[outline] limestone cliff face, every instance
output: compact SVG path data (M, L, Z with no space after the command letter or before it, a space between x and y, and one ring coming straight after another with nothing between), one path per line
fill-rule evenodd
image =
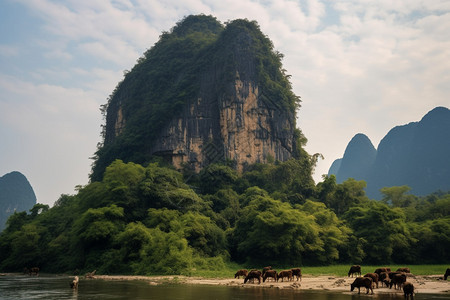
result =
M235 161L238 170L242 170L246 165L277 160L285 161L295 156L299 152L296 144L295 109L299 100L292 92L290 84L281 67L281 55L273 50L271 41L260 32L256 23L245 20L235 20L224 27L214 19L204 16L190 16L165 35L125 77L115 90L107 105L103 147L99 149L91 178L99 180L99 173L115 159L144 163L150 161L152 156L161 156L178 168L186 164L197 171L209 164L227 159Z
M284 161L292 157L293 145L293 132L292 115L268 108L259 100L258 87L251 82L245 82L235 79L233 92L218 99L214 99L207 96L193 100L188 103L180 116L175 118L164 128L151 149L149 153L163 156L171 161L177 167L181 167L182 163L187 163L198 170L210 163L226 159L236 160L239 171L247 164L260 163L266 163L268 159L272 159ZM239 78L238 71L235 76Z

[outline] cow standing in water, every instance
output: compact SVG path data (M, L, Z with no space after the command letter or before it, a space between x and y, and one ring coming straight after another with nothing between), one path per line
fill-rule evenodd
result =
M373 282L372 278L368 277L357 277L351 285L351 291L352 291L356 288L358 288L358 294L360 294L360 289L361 287L365 287L367 291L366 294L368 294L370 289L373 295L373 290L372 285L373 287Z
M77 289L78 287L79 281L79 277L77 276L75 276L73 281L70 283L70 287L73 289Z

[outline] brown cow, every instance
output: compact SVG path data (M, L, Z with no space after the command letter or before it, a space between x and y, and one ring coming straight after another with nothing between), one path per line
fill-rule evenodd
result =
M377 289L378 287L378 282L379 277L377 273L368 273L363 276L364 277L368 277L372 278L373 284L375 288L375 284Z
M372 287L373 283L372 278L368 277L357 277L351 285L351 291L352 291L356 288L354 287L358 288L358 294L360 294L360 289L361 287L365 287L367 291L366 294L370 293L369 292L370 289L373 295L373 289Z
M239 269L241 270L238 270L235 274L234 278L238 278L239 280L240 276L246 277L248 274L248 270L244 269Z
M393 277L398 274L406 274L402 272L398 272L396 271L394 272L388 272L388 275L391 280L392 280Z
M379 273L386 272L388 273L391 272L391 269L386 267L381 267L383 268L378 268L373 272L376 273L379 275L381 274Z
M274 270L266 270L263 275L263 282L264 282L269 278L273 278L275 282L276 280L277 282L277 272Z
M387 286L385 287L389 287L391 282L391 279L388 277L384 279L383 278L382 283L383 283Z
M292 270L283 270L278 273L277 282L281 277L282 281L284 281L284 277L287 277L288 281L290 281L292 277Z
M403 285L404 296L405 298L406 299L410 297L412 300L414 296L414 286L413 284L409 282L405 282Z
M302 280L302 273L300 268L293 268L291 269L292 273L294 279L295 276L297 279L297 281Z
M398 267L397 272L410 273L411 273L410 270L411 269L406 267L402 267L400 268L399 269Z
M248 280L253 279L258 279L258 283L260 284L261 280L261 271L257 270L251 270L245 278L244 281L244 285Z
M444 280L447 280L448 276L450 276L450 268L447 268L447 269L444 275Z
M264 267L262 271L262 275L264 275L266 271L270 270L273 268L270 266L266 266L268 267Z
M379 275L379 283L380 281L383 286L383 282L386 286L387 287L389 287L390 280L389 275L387 272L381 272Z
M359 265L354 265L352 266L351 266L349 271L348 273L348 277L350 277L350 274L352 278L354 273L355 274L361 276L361 266Z
M392 278L390 283L390 287L391 289L394 284L395 288L396 289L401 289L403 284L406 282L406 275L402 273L403 274L395 274Z

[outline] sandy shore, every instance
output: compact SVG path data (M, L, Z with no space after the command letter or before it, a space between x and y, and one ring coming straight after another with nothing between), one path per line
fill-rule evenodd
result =
M147 280L151 285L155 285L172 282L187 284L217 285L232 286L270 288L294 289L317 290L324 290L342 292L350 292L350 285L354 280L354 278L348 277L324 276L313 276L303 275L302 281L279 282L269 281L259 283L243 283L244 279L215 279L194 277L174 276L122 276L96 275L94 279L113 280ZM410 275L407 280L415 285L415 293L438 294L448 294L450 297L450 281L446 281L442 280L442 275L418 276ZM384 293L403 294L401 290L390 289L379 284L379 288L374 288L374 293ZM365 293L365 289L361 289L361 293Z

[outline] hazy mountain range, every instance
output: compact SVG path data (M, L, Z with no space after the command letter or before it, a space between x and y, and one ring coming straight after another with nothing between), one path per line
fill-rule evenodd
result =
M412 122L408 124L394 127L380 142L376 150L369 138L361 133L356 134L349 143L342 158L334 161L329 170L329 175L334 174L339 184L349 178L353 178L357 180L365 180L367 184L366 192L370 198L381 199L379 190L384 187L407 185L411 188L411 193L419 196L429 194L439 190L446 191L450 190L450 109L443 107L436 107L425 115L419 122Z

